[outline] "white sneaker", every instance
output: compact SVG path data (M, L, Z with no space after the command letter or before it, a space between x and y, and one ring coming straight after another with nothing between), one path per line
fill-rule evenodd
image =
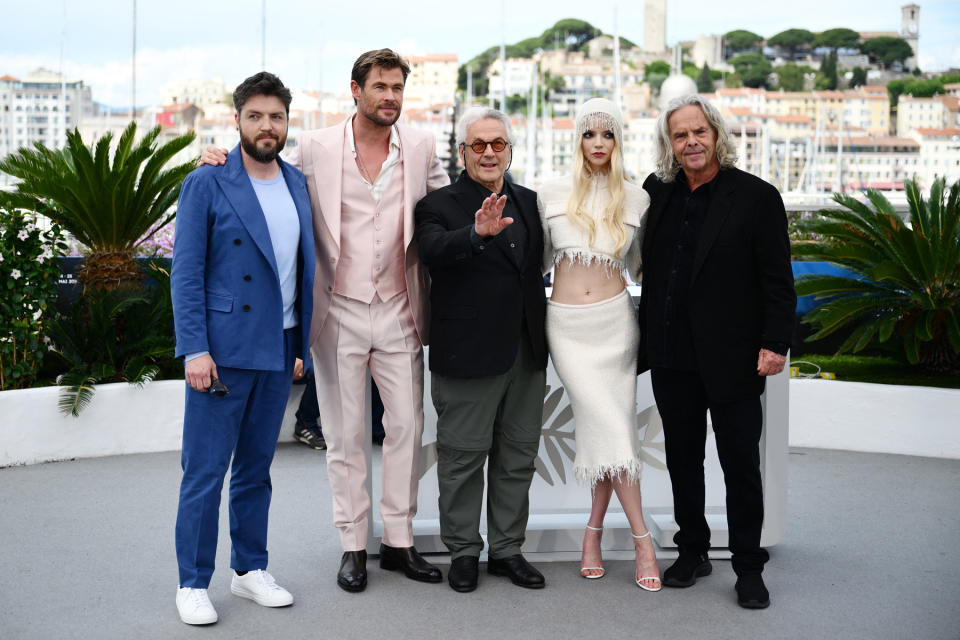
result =
M261 606L272 607L281 607L293 605L293 596L285 589L277 585L273 577L266 570L252 570L241 576L234 573L231 585L231 592L235 595L252 600Z
M181 619L184 623L194 625L203 625L215 623L218 619L218 615L210 601L206 589L192 588L179 588L176 597L176 604Z

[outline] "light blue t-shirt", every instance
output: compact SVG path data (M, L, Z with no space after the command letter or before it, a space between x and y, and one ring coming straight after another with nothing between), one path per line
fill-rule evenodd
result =
M300 228L296 207L283 176L282 171L275 179L264 181L249 177L266 220L277 266L283 304L284 330L298 325L298 320L294 313L294 306L297 290L297 271Z

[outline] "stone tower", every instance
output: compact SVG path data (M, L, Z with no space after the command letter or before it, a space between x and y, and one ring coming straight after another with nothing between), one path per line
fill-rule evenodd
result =
M911 47L913 52L913 56L905 60L904 64L905 70L912 70L918 66L919 17L920 9L919 5L913 3L902 6L901 31L901 38L905 40Z
M645 0L644 19L644 31L643 50L649 52L660 53L666 50L666 0Z

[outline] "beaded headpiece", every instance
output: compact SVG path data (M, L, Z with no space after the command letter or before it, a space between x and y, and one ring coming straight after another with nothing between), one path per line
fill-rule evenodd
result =
M613 132L618 146L622 149L622 116L620 110L612 101L602 98L595 98L585 101L578 110L576 118L576 128L578 139L587 131L592 130L609 130Z

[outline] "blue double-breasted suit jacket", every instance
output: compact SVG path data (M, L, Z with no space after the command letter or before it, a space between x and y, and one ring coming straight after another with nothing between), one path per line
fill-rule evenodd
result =
M239 145L229 153L224 166L204 165L191 173L184 181L179 202L171 282L175 324L177 357L208 350L217 366L282 372L284 351L283 308L278 272L266 220L243 164ZM297 308L299 345L296 351L308 364L314 267L312 216L303 173L277 158L297 211L300 229Z

